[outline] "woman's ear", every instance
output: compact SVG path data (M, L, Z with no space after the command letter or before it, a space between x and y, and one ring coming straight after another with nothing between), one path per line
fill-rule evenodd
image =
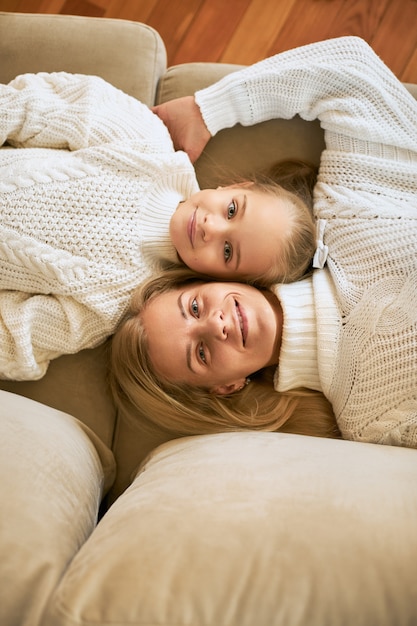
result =
M243 378L227 385L219 385L212 388L210 392L217 395L229 395L237 391L241 391L246 384L246 378Z

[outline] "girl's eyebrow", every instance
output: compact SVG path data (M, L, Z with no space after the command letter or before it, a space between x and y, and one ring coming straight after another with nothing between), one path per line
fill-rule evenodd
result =
M191 345L189 342L186 347L186 360L187 366L190 371L195 374L196 373L192 366L191 359ZM182 317L186 320L188 319L185 309L183 305L182 298L185 292L181 292L178 297L177 300L177 304L179 308Z
M241 254L240 245L239 243L236 247L236 258L235 271L239 270L239 266L241 261ZM247 203L247 197L245 193L243 197L243 202L241 207L240 210L240 216L241 220L244 217L246 209Z

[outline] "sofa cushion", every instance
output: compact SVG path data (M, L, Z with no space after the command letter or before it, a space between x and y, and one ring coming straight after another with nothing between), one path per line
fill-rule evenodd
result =
M40 622L46 603L69 563L96 525L99 504L104 490L108 488L114 478L114 464L112 454L90 430L71 416L17 395L0 390L0 486L1 502L0 535L1 554L0 565L0 623L9 626L35 626Z
M80 420L95 432L108 447L112 446L117 412L111 397L107 380L108 368L108 351L109 341L95 348L83 350L75 354L64 355L52 361L45 375L41 379L34 381L18 381L0 380L0 389L27 397L69 414Z
M237 433L187 438L162 445L151 455L129 488L112 506L74 560L51 601L47 622L55 625L150 625L307 626L370 626L395 626L417 623L417 536L415 524L417 516L417 455L415 450L275 433Z

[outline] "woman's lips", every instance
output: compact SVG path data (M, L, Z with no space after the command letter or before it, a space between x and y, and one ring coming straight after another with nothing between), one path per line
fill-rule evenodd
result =
M196 215L197 209L196 207L190 218L187 225L187 232L190 242L192 248L194 248L194 243L196 227Z
M245 346L247 338L248 332L248 323L246 315L244 310L235 299L235 303L238 320L242 337L243 346Z

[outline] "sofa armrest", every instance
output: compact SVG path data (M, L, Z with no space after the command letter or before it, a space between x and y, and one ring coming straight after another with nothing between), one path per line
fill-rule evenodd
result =
M125 20L64 15L32 14L0 12L0 82L7 83L17 75L24 73L61 71L97 75L150 106L154 103L158 80L166 68L166 49L161 37L153 28L141 23Z

